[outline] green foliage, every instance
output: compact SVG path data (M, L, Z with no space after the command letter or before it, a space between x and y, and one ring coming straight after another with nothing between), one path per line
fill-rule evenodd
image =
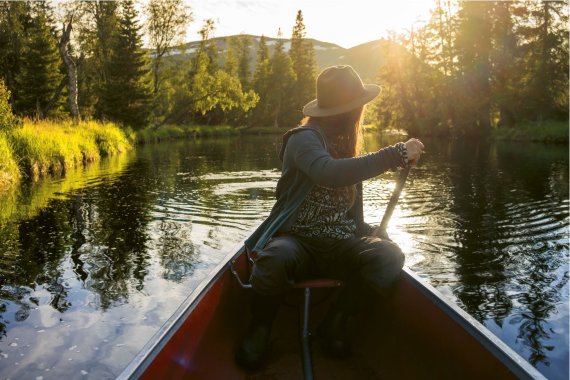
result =
M521 36L520 55L526 70L521 82L522 95L527 98L523 102L525 107L523 111L528 119L535 120L540 120L548 118L568 118L568 77L569 73L568 58L568 2L545 2L518 4L517 15L521 22L517 26L516 33ZM531 23L526 23L527 18L534 21Z
M246 111L255 105L258 100L258 96L253 91L243 92L239 78L228 73L224 70L216 70L212 75L208 71L208 58L206 54L201 54L199 61L197 70L192 80L192 84L190 89L192 106L194 112L204 115L215 107L220 107L223 111L238 107Z
M25 115L43 118L48 108L52 111L48 113L53 115L62 104L57 98L52 100L63 77L59 70L60 64L59 52L56 46L56 38L52 26L53 22L49 6L44 2L33 2L30 9L31 15L29 23L24 30L18 74L15 78L15 84L18 89L15 99L15 108L18 113ZM50 102L54 102L57 106L52 108Z
M171 86L174 90L173 97L174 104L169 114L165 119L165 123L173 123L180 124L202 122L209 124L216 115L223 114L225 118L217 118L218 122L227 120L231 110L238 110L245 113L257 103L259 99L258 95L252 90L245 91L238 76L238 62L234 59L236 55L233 49L229 52L227 66L220 70L218 63L212 63L213 56L212 51L218 49L208 48L213 45L207 39L213 29L213 22L208 19L200 32L203 38L194 59L191 70L186 74L177 74L175 78L177 82ZM239 119L234 114L236 120L239 124Z
M148 63L145 58L145 54L142 49L141 28L136 22L137 14L132 1L123 1L122 6L122 12L119 18L119 28L111 42L110 57L105 63L107 79L102 88L101 107L104 116L112 120L136 129L141 128L147 125L151 112L151 91L149 78Z
M73 33L68 49L76 59L79 114L88 119L110 120L135 129L149 125L198 123L211 124L227 123L234 126L269 125L287 127L295 125L301 117L301 106L314 97L315 65L314 49L306 38L302 14L298 12L292 40L292 50L287 54L281 37L271 56L264 37L259 42L257 66L252 65L252 48L254 41L251 36L241 35L228 41L221 40L226 53L222 57L213 35L215 27L213 19L206 19L199 32L201 40L196 50L179 56L173 46L192 19L191 10L178 0L150 0L145 7L148 38L152 48L152 54L142 49L142 31L133 1L115 2L96 0L55 6L65 9L67 20L73 19ZM65 71L56 47L58 34L51 20L51 11L46 2L0 2L0 76L12 92L12 107L17 113L30 116L43 116L51 108L49 116L59 116L65 107Z
M257 63L252 82L253 89L259 96L261 100L252 111L251 121L253 126L260 126L271 125L271 117L269 105L266 99L269 99L272 88L270 80L271 67L269 54L266 43L265 37L261 36L258 46Z
M5 189L16 183L20 176L20 172L13 151L11 144L7 137L5 132L0 132L0 191Z
M5 130L10 130L15 128L21 126L21 120L16 117L12 112L12 108L10 102L10 92L4 84L2 80L0 80L0 131Z
M147 18L147 28L151 47L154 49L154 57L152 65L154 92L158 94L161 84L161 74L162 58L169 49L184 36L186 26L192 19L191 13L182 0L150 0L147 4L145 10Z
M149 143L158 142L166 140L171 140L189 138L210 137L214 137L235 135L239 133L236 128L226 125L218 125L214 126L202 125L165 125L158 127L149 127L136 132L136 143Z
M523 141L545 142L558 143L568 143L569 139L569 126L568 121L547 120L542 122L533 122L529 121L520 123L516 128L497 128L493 130L493 137L500 140Z
M447 134L488 137L493 127L518 127L527 121L548 119L568 120L568 34L565 26L568 20L568 5L562 2L455 2L451 0L438 0L428 23L403 35L391 38L386 60L377 77L384 88L373 108L376 118L384 128L405 129L412 134Z
M30 3L26 2L0 2L0 78L3 78L4 82L12 94L13 98L17 98L18 89L15 83L15 79L18 75L20 70L21 62L22 47L24 43L25 31L29 26L31 20Z
M235 73L239 79L243 89L250 89L250 50L252 42L251 37L247 35L241 35L230 39L230 46L228 50L228 54L235 58ZM228 69L228 63L226 60L226 72L235 74L229 70Z
M289 127L294 126L302 116L293 112L294 103L293 99L295 95L293 92L296 78L295 74L290 56L284 52L284 41L281 37L281 33L279 30L278 39L273 54L269 62L270 68L268 79L271 86L268 96L264 101L267 102L272 118L272 125L275 127Z

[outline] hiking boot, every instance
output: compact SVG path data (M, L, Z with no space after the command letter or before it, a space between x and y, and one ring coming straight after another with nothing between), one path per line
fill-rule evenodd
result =
M344 358L349 356L351 352L348 340L348 334L347 330L348 320L348 315L342 311L334 310L329 312L319 327L318 334L323 352L328 356L334 358Z
M235 358L237 363L243 368L251 370L260 368L264 363L267 356L269 345L271 328L270 325L264 324L252 324L237 350Z

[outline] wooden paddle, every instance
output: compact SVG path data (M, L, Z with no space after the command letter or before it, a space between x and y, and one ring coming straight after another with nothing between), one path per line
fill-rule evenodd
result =
M372 235L385 239L391 240L387 233L387 226L390 219L397 203L410 171L411 167L412 166L408 166L400 171L396 184L396 186L392 194L382 219L380 226L373 231Z

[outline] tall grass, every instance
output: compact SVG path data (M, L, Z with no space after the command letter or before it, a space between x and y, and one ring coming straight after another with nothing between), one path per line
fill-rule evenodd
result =
M90 162L99 160L103 156L113 155L130 149L132 145L125 133L117 126L111 123L99 123L91 121L74 124L70 121L61 122L24 120L23 127L15 129L9 132L8 137L13 145L15 154L24 173L34 179L49 175L62 175L68 170Z

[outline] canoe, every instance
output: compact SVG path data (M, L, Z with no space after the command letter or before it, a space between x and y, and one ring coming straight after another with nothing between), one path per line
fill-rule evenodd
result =
M311 346L313 376L317 379L545 379L539 372L480 323L445 298L434 288L409 269L405 268L392 296L370 306L365 313L357 316L349 328L353 354L347 359L331 359L323 355L315 338ZM231 269L232 262L238 276L246 280L250 266L241 246L226 257L194 291L131 362L120 375L121 379L304 379L300 339L300 311L303 307L303 290L295 289L285 296L272 332L271 348L266 366L254 372L245 371L235 364L234 351L247 327L251 290L241 287ZM314 331L336 291L333 287L313 289L310 323L309 327Z

